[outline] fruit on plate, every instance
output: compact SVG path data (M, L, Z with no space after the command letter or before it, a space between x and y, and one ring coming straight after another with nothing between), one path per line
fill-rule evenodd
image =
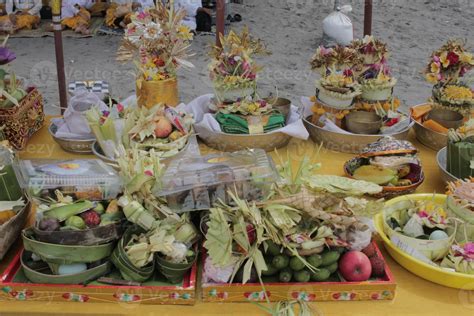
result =
M322 263L321 261L321 266L325 267L326 266L332 265L333 263L337 262L340 257L340 253L336 251L334 251L328 250L330 251L326 251L321 255Z
M372 257L377 255L375 247L373 243L370 243L367 247L362 250L363 253L367 255L367 257L371 258Z
M55 231L59 230L61 226L59 220L58 220L54 218L44 218L42 219L41 219L38 225L38 228L43 231Z
M294 272L294 277L295 281L300 282L309 282L310 280L311 275L309 271L304 269L299 271Z
M344 254L339 262L339 270L341 274L347 281L351 281L358 282L367 281L371 275L372 271L372 266L370 261L368 257L364 253L357 251L350 251Z
M96 212L92 210L90 210L80 214L80 216L84 221L88 228L93 228L100 225L101 219L100 215Z
M392 169L387 169L372 165L364 165L355 170L353 177L358 180L362 180L375 183L381 185L397 182L398 180L398 172Z
M386 187L409 187L414 190L413 186L422 184L423 179L423 175L421 163L417 155L417 150L409 141L397 140L390 136L386 136L371 144L364 148L360 155L346 162L344 168L347 175L357 180L361 180L371 182L383 186L385 191L390 189Z
M322 259L321 255L317 254L310 255L312 256L307 257L307 262L312 266L315 268L318 268L322 263Z
M109 203L105 202L93 203L89 201L73 202L67 198L61 197L58 204L46 205L40 205L39 209L44 211L37 213L38 218L37 229L44 231L86 230L94 228L98 226L106 226L121 221L124 215L116 200L111 200Z
M372 271L371 275L374 277L383 277L385 274L385 264L384 260L376 256L372 256L374 257L369 258L372 270Z
M311 275L311 279L312 281L321 282L325 281L329 278L331 274L329 270L325 268L319 268L318 271L312 273Z
M75 229L81 230L86 228L87 227L85 221L79 216L70 216L65 222L65 227Z
M292 269L294 271L299 271L304 269L305 267L305 265L303 261L299 258L295 256L290 259L290 264L289 262L290 269Z
M161 138L167 138L171 133L173 128L171 122L164 116L158 116L156 117L155 118L155 126L154 133L156 137Z
M285 268L279 272L279 281L283 283L288 283L292 280L293 274L292 270L288 268Z
M284 255L277 255L272 259L272 263L274 267L280 270L285 268L288 267L290 260L288 256Z

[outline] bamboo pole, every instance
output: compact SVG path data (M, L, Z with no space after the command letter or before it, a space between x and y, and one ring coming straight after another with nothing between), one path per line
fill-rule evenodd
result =
M372 22L373 4L373 0L365 0L364 15L364 36L367 35L371 35L372 33Z
M62 115L67 107L67 100L66 81L64 67L64 59L62 38L61 15L61 0L52 0L51 4L52 8L52 14L54 35L55 49L57 72L58 84L61 113Z
M216 45L220 47L221 45L220 38L220 34L224 35L225 29L225 0L217 0L216 17Z

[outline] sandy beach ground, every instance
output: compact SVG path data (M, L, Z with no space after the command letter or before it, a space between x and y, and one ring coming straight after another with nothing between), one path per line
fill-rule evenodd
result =
M474 0L431 1L413 0L374 0L373 34L389 43L392 54L390 62L399 81L395 92L406 107L426 101L430 94L430 85L423 80L422 71L432 50L440 46L449 38L466 38L474 48ZM260 59L266 70L261 74L259 86L263 95L277 89L280 95L299 103L300 96L313 94L315 74L311 72L308 61L319 44L322 36L322 20L333 10L334 0L245 0L243 5L233 4L231 12L243 15L243 22L231 24L236 30L247 24L253 34L265 40L273 55ZM121 65L115 61L116 52L121 40L119 36L98 36L92 38L78 39L64 38L65 61L67 81L91 79L105 80L110 83L113 96L119 99L124 98L134 93L134 74L132 65ZM48 114L57 113L58 95L53 38L23 38L9 40L9 45L19 55L13 65L17 74L38 87L44 95ZM195 70L181 70L179 83L182 102L188 102L198 96L213 91L207 76L208 47L214 40L214 36L196 36L193 46ZM356 37L362 37L364 0L340 1L353 6L353 12L349 14L352 20Z

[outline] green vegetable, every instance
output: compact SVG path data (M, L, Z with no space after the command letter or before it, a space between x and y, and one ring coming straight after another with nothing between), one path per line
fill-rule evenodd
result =
M306 259L307 261L312 267L317 268L322 264L322 259L321 255L317 254L313 254Z
M66 220L65 225L79 229L79 230L86 229L87 227L84 221L81 217L77 216L71 216Z
M265 241L265 242L267 246L267 250L266 253L273 256L276 256L280 254L280 247L271 240L269 240Z
M305 266L304 262L302 262L299 258L295 256L290 259L290 263L289 264L290 268L294 271L298 271L303 270Z
M279 274L279 281L285 283L287 283L291 281L292 277L292 272L291 270L286 268L286 269L281 270Z
M331 250L336 251L340 254L342 254L347 250L343 247L333 247L335 248L331 248Z
M44 212L44 216L48 218L53 218L57 219L61 222L64 221L70 217L81 213L93 208L94 206L92 202L88 201L82 201L84 202L79 202L54 208Z
M263 270L262 273L263 276L271 276L275 275L278 271L272 264L268 263L267 264L267 270Z
M311 280L319 282L327 280L330 276L331 274L328 269L322 268L320 268L317 272L311 273Z
M337 262L340 257L340 256L339 252L335 251L328 251L322 254L322 261L321 265L324 266L328 266L334 263L335 262Z
M276 269L280 270L285 268L288 267L290 261L288 256L282 255L276 255L272 260L272 264Z
M108 223L116 222L122 219L125 216L120 212L116 213L110 213L112 214L105 213L100 216L101 217L101 226L103 226L105 225L102 225L102 222L110 222Z
M311 274L309 271L305 270L303 270L295 272L294 277L297 282L309 282L311 278Z
M338 268L338 262L334 262L333 264L323 267L324 268L326 269L332 274L336 272Z
M102 215L105 211L104 205L102 203L98 203L94 209L92 209L100 215Z

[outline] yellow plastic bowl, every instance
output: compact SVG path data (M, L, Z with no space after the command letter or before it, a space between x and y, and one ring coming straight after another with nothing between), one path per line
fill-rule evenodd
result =
M379 213L374 217L375 226L377 231L381 237L385 247L393 259L406 269L418 276L435 283L449 287L466 290L474 290L474 275L470 275L466 274L447 271L423 262L405 253L392 243L384 231L383 214ZM446 200L446 195L436 194L413 194L411 195L406 195L395 198L386 202L387 206L391 205L405 199L416 200L433 200L434 198L435 203L443 204Z

